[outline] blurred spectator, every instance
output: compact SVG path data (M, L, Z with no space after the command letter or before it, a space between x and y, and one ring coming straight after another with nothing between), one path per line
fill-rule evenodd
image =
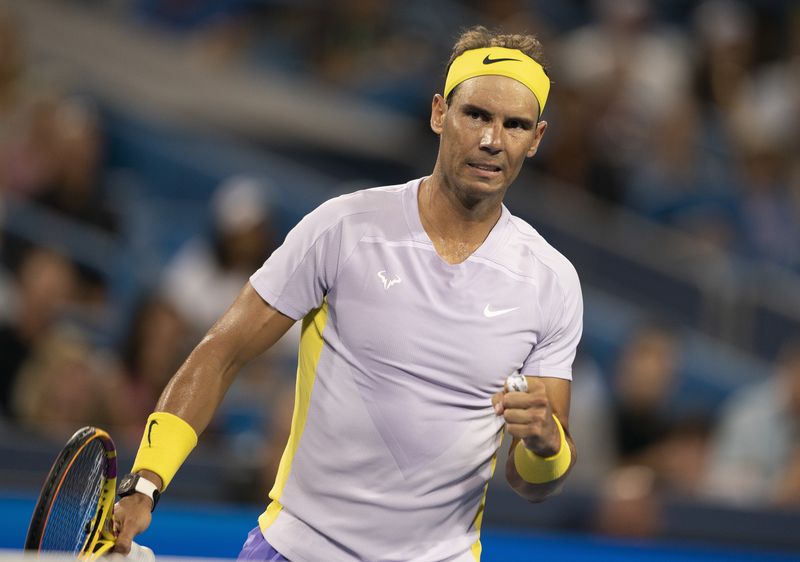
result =
M743 250L752 257L764 259L789 267L800 267L800 210L792 198L790 190L792 167L794 159L791 151L798 139L797 126L800 122L800 102L792 98L782 82L760 73L752 83L742 90L731 111L731 132L736 152L736 164L741 188L739 192L743 235Z
M117 220L106 201L102 189L103 140L99 116L93 106L84 99L68 98L60 101L55 109L54 127L50 134L55 145L52 176L37 196L37 201L46 207L64 216L94 227L110 232L116 231Z
M777 360L775 377L741 390L729 399L722 409L713 439L710 464L707 474L706 489L711 496L744 505L757 506L784 504L800 505L800 342L794 340L784 347Z
M667 329L653 324L639 328L623 346L612 381L615 396L616 440L621 458L625 461L629 461L641 455L651 446L664 439L669 432L672 423L669 406L678 378L679 343L673 333Z
M58 147L56 130L57 124L58 99L45 97L34 102L14 119L9 122L6 138L0 140L0 188L7 193L24 197L32 197L42 192L46 186L55 180Z
M588 139L590 153L581 159L590 161L582 166L586 176L577 183L609 201L618 202L623 198L627 171L638 159L647 157L642 142L652 134L654 119L662 107L684 97L689 88L690 71L685 40L675 31L654 24L650 17L649 4L643 0L595 0L594 5L598 17L597 21L566 35L558 48L556 62L556 82L565 81L571 94L579 96L575 103L586 104L590 119L579 124ZM576 117L585 113L575 110L564 113L563 117ZM567 130L572 130L574 125L566 124Z
M154 409L157 401L166 384L190 350L185 323L172 307L155 296L149 296L144 298L135 311L122 351L122 361L129 387L126 394L131 406L132 439L138 439L147 417Z
M262 265L276 245L264 185L256 178L245 176L234 176L224 181L214 194L212 202L212 239L196 238L189 241L165 268L160 292L165 301L176 310L196 339L203 335L231 304L252 273Z
M583 488L592 490L607 478L617 463L617 452L613 442L615 438L612 397L606 381L596 363L579 351L573 370L574 374L571 389L571 399L569 421L570 432L580 453L580 460L572 469L568 485L571 489Z
M311 50L311 59L319 77L343 85L353 81L357 82L383 69L388 61L380 61L384 50L388 47L389 41L396 33L391 24L391 4L383 0L334 0L318 4L319 13L315 20L317 31L312 37ZM406 62L402 58L391 61L402 64ZM409 57L412 62L415 57Z
M439 84L441 69L436 54L436 34L430 32L431 23L425 24L426 18L419 17L421 9L429 10L429 4L415 2L395 3L384 0L334 0L317 3L309 21L313 23L306 36L301 38L312 76L326 83L401 111L416 113L429 108L432 83Z
M78 282L76 270L68 260L52 252L42 249L33 249L27 254L16 272L17 281L15 311L0 327L0 396L2 396L2 411L4 415L10 415L11 395L15 382L19 377L21 367L31 354L38 340L46 334L65 307L73 303L78 291Z
M644 539L658 537L665 529L665 518L663 510L662 496L659 490L657 474L646 466L632 465L619 468L612 473L598 494L598 503L594 511L592 527L594 531L606 536L624 538Z
M102 143L99 119L93 106L78 98L42 97L33 102L19 115L12 128L12 135L4 143L0 138L0 197L7 193L11 199L28 199L40 225L35 234L30 231L20 237L12 230L4 237L3 260L12 263L19 260L27 251L31 238L38 244L63 248L65 243L73 255L90 252L89 248L70 247L69 240L53 239L50 225L59 226L59 232L69 231L80 234L87 227L99 230L96 234L88 230L90 236L100 235L105 238L116 231L117 218L107 203L102 188ZM84 263L78 267L84 312L97 318L85 320L96 322L107 304L106 281L95 262L91 268ZM62 226L58 219L66 219L70 221Z
M93 424L103 427L115 427L129 418L128 403L120 373L111 358L93 349L81 333L65 326L51 331L39 341L28 359L23 365L13 392L13 409L18 422L23 426L44 435L61 438L74 432L76 427Z
M633 164L625 198L628 205L648 216L676 225L695 237L719 249L731 251L736 250L739 232L734 177L730 170L731 162L719 154L708 150L705 144L702 114L691 97L675 98L673 104L665 105L655 112L653 124L657 132L644 142L648 156Z
M502 29L504 33L513 34L526 34L533 33L546 45L547 38L552 31L548 29L547 22L540 18L538 12L533 4L524 0L495 0L491 2L476 0L468 0L467 4L477 12L474 17L475 21L490 29Z
M0 197L5 192L23 195L35 195L53 179L59 152L57 136L57 115L61 97L51 85L52 80L33 72L34 68L26 65L20 37L20 22L0 7Z
M253 22L261 3L248 0L197 0L177 2L166 0L134 0L135 8L138 17L146 22L155 24L171 31L190 35L196 48L206 61L217 64L229 62L238 55L256 33Z
M697 93L705 111L725 113L730 110L740 91L746 84L756 62L756 33L754 16L751 10L745 3L734 0L707 0L696 7L693 14L694 43L698 51L695 81Z
M0 9L0 138L3 132L3 126L17 111L22 93L20 83L23 70L22 56L16 26L10 15Z
M680 375L679 366L681 351L681 342L674 332L662 325L650 324L637 330L623 348L613 379L615 403L616 438L620 464L625 465L639 465L652 469L658 486L687 495L694 494L701 482L705 466L707 439L707 423L701 419L682 419L676 413L677 387Z

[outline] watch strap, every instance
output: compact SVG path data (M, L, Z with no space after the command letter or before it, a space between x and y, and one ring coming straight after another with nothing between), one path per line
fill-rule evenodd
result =
M140 493L150 498L152 502L151 512L154 511L160 497L160 492L156 484L146 478L140 474L129 474L122 478L133 478L133 486L119 494L123 497L131 495L134 493Z

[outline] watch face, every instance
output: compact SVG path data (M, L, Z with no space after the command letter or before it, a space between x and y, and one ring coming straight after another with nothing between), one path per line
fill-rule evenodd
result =
M137 475L131 474L126 474L121 480L118 489L118 495L123 496L128 495L134 492L134 489L137 478Z

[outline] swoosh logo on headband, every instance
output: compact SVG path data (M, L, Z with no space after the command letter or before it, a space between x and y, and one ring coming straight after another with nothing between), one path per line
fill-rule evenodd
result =
M504 61L515 61L519 62L519 59L509 58L504 58L490 59L490 55L486 55L486 56L483 60L483 64L486 65Z

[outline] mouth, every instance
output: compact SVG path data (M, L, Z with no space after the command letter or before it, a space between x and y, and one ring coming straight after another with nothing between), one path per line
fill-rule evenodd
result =
M499 174L501 172L501 168L495 165L486 163L468 162L468 166L477 172L480 176L492 177Z

